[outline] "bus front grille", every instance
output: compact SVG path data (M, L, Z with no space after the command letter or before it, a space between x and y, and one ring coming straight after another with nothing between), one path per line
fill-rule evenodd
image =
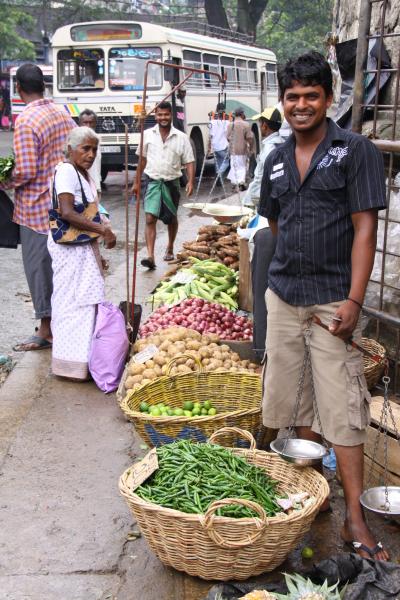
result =
M128 125L128 133L139 133L140 129L140 122L138 117L130 116L97 116L96 132L100 134L118 134L125 133L125 125ZM156 123L154 115L146 117L144 125L145 129L153 127Z

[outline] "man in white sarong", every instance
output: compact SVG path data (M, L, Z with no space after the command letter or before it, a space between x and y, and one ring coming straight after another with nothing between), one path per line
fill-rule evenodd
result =
M235 119L228 127L227 136L231 160L231 166L228 177L234 187L238 187L242 191L246 189L246 180L248 159L255 151L255 140L249 124L246 120L245 114L243 108L237 108L234 113Z

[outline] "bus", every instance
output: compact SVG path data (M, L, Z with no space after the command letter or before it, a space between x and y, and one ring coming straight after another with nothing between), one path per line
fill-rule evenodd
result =
M16 72L19 67L12 67L10 70L10 94L11 112L12 126L14 127L16 119L26 105L19 96L16 90ZM53 67L49 65L38 64L43 73L45 86L45 98L52 98L53 92Z
M125 125L128 125L129 164L137 163L136 151L139 139L139 116L141 111L145 64L147 60L170 61L176 64L220 73L226 80L226 112L230 113L243 106L247 119L277 102L276 56L271 50L145 22L121 21L103 21L66 25L55 31L52 40L54 75L53 100L61 104L77 122L84 108L92 109L97 115L97 131L101 140L103 179L109 170L122 170L124 166ZM216 108L220 84L217 77L196 73L185 83L186 95L184 102L186 129L195 153L197 173L199 172L208 146L209 116ZM165 79L165 69L151 64L148 71L147 112L171 90L171 83ZM155 117L153 113L145 119L145 129L155 126ZM259 145L258 124L252 123L253 130ZM179 82L184 76L183 71L175 70Z

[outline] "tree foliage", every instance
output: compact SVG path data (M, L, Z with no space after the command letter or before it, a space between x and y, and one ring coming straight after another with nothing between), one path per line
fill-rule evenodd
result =
M35 51L34 44L22 37L18 30L20 28L27 30L32 29L35 23L34 19L24 11L10 6L0 2L0 11L2 15L0 22L0 57L10 60L35 60Z
M278 62L283 62L292 56L298 55L309 50L316 50L324 53L324 37L331 29L332 18L333 0L292 0L288 2L284 0L269 0L268 8L261 25L258 29L257 40L260 44L265 45L276 53Z

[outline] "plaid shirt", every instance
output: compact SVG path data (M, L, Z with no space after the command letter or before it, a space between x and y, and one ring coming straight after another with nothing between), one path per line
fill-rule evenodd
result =
M4 183L2 188L15 188L14 201L14 221L35 231L44 234L48 233L48 212L51 200L50 193L50 179L54 172L55 167L63 158L66 140L70 130L76 125L67 112L57 107L50 99L40 99L29 103L17 119L14 134L14 144L15 164L11 179Z

